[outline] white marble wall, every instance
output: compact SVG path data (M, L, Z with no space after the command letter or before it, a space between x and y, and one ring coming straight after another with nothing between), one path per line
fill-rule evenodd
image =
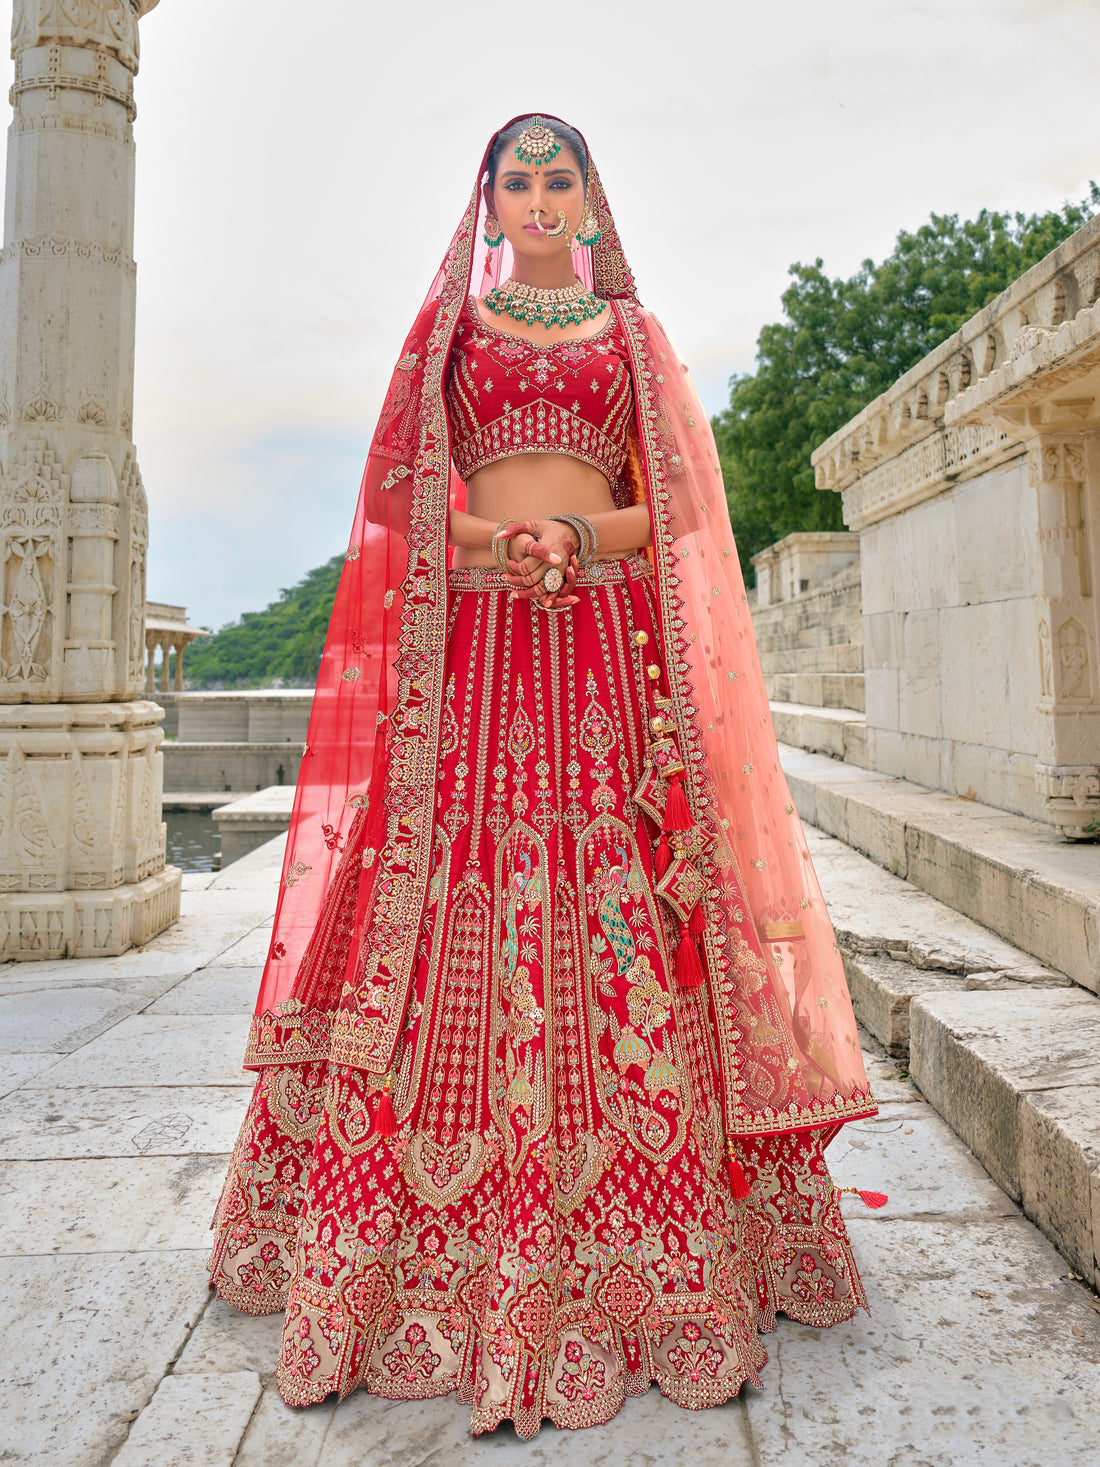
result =
M1100 221L1097 216L1029 271L827 441L813 455L819 489L841 492L846 524L860 532L868 756L874 769L1050 822L1068 839L1085 838L1100 828L1100 493Z
M1034 766L1039 747L1038 660L1035 654L1037 517L1035 499L1022 456L862 530L862 599L868 747L873 768L1029 815L1040 815L1043 802L1035 787Z

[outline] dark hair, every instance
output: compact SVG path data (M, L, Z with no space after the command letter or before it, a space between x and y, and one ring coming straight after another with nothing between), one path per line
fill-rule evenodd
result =
M545 120L538 114L531 114L518 120L498 133L490 146L487 164L488 183L490 188L494 186L501 156L507 146L516 142L523 131L535 120ZM545 123L553 132L557 140L572 152L580 168L583 187L587 188L588 159L585 145L579 134L571 127L558 121Z

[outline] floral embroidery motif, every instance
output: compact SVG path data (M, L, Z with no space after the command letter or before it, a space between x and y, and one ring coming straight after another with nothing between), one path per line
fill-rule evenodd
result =
M578 1341L570 1340L565 1347L565 1361L561 1374L556 1383L556 1390L569 1401L592 1401L605 1383L605 1367L603 1362L586 1353Z
M712 1379L716 1376L723 1360L722 1353L704 1335L700 1326L694 1322L688 1322L683 1325L681 1334L676 1345L668 1351L668 1359L675 1369L694 1384L698 1384L708 1377Z
M410 1324L402 1337L388 1354L383 1357L383 1364L391 1376L407 1384L429 1380L441 1362L441 1357L432 1350L427 1340L427 1332L421 1324Z

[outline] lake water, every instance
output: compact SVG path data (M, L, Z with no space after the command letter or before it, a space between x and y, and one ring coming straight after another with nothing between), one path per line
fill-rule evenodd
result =
M169 811L163 812L167 828L166 862L179 867L186 872L208 872L219 869L221 852L220 833L210 811Z

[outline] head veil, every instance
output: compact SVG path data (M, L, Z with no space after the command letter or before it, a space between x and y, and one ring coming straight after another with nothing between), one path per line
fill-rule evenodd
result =
M511 269L509 246L490 251L483 241L485 149L470 199L396 365L371 446L318 677L281 877L274 927L249 1042L248 1066L331 1059L381 1078L390 1070L410 987L430 871L447 623L448 505L464 506L464 489L451 466L443 390L448 352L466 294L485 292ZM641 305L596 167L589 158L589 197L601 238L577 257L581 279L612 305L629 348L637 403L631 461L636 495L650 506L665 671L692 815L712 841L696 862L708 884L699 943L707 977L729 1137L812 1130L873 1112L841 960L801 827L782 774L711 428L687 374L656 318Z

